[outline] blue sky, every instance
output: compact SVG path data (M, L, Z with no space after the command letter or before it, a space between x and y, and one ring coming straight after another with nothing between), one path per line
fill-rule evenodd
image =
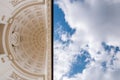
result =
M119 7L120 2L116 0L111 1L107 0L59 0L55 0L54 7L54 79L57 80L118 80L120 79L119 74L120 76L120 58L119 60L120 54L120 40L119 36L120 34L119 30L120 28L120 15L119 17L120 11L120 5Z
M71 36L75 31L75 29L70 28L68 24L65 20L64 18L64 14L60 8L59 9L58 5L54 4L54 31L57 31L55 30L59 28L58 24L62 26L61 29L61 30L66 32L70 34ZM84 69L87 62L85 62L86 56L87 55L83 55L88 53L85 51L84 52L84 53L82 56L76 55L76 61L72 63L72 66L69 73L68 73L65 75L74 76L72 75L79 73L80 71L81 73L83 69ZM54 32L54 40L60 40L62 42L60 39L60 37L58 33L56 32Z
M57 4L54 4L54 37L54 41L58 40L62 42L61 37L60 39L60 34L57 32L55 32L57 29L60 29L61 32L64 31L71 35L71 37L73 33L74 35L75 29L70 28L68 24L65 20L64 18L64 14L62 10L59 8ZM78 53L84 53L82 55L78 54L79 55L75 55L76 60L73 62L70 70L66 75L70 77L74 75L74 74L81 73L85 67L88 62L89 61L85 61L89 54L87 51L83 50L82 50ZM60 26L59 25L61 25L61 29ZM69 42L64 42L67 43Z
M57 4L54 4L54 16L53 14L54 18L53 16L54 19L54 40L59 40L60 39L59 36L58 32L56 32L55 33L56 29L62 28L60 29L69 33L71 36L75 31L75 29L71 29L68 24L65 20L64 18L64 14L60 8L59 8ZM62 27L59 26L60 24L61 26Z

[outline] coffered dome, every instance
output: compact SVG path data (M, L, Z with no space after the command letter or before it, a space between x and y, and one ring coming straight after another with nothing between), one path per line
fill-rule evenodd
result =
M25 6L21 8L14 13L12 18L9 21L8 25L6 26L5 35L6 35L5 40L5 45L7 48L7 52L12 62L14 67L20 71L25 73L27 74L31 74L37 76L46 74L45 73L46 58L47 48L47 31L46 18L45 13L46 15L45 9L45 5L35 4L32 4Z

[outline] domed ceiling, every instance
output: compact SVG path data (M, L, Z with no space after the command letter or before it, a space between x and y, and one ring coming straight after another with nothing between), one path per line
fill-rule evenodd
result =
M51 67L51 58L50 59L51 54L50 49L51 51L50 45L51 47L50 35L51 37L50 30L51 30L50 25L51 21L50 23L50 2L49 0L43 1L45 0L27 0L24 2L25 0L19 0L15 2L15 0L11 0L12 5L17 7L11 12L11 17L10 17L4 27L3 36L2 35L3 41L3 46L5 54L7 54L9 60L10 60L12 68L14 68L15 72L17 71L18 74L16 75L22 74L27 77L37 78L35 79L30 79L33 80L51 80L50 77L51 71L50 66ZM48 70L49 68L50 70Z

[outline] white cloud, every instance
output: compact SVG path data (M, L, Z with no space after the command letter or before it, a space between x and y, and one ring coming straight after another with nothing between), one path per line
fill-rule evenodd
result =
M66 41L70 38L68 38L68 34L66 33L61 35L61 39L64 41Z
M61 42L57 41L54 42L55 47L54 45L55 62L54 66L55 70L55 76L54 74L55 80L118 80L120 79L119 74L120 76L120 61L119 56L120 58L120 53L118 53L115 55L114 51L109 52L109 53L104 51L103 47L101 46L101 42L104 41L112 45L116 45L120 46L120 39L119 37L120 33L119 28L120 30L120 15L119 17L120 11L120 1L116 0L84 0L81 2L80 0L76 0L72 2L69 1L71 0L57 0L57 3L59 6L63 11L65 15L65 19L68 23L71 28L75 28L76 30L74 34L70 37L68 38L73 41L67 46L62 44ZM71 64L74 60L74 56L75 54L79 54L80 49L83 48L87 44L89 44L89 48L88 50L90 53L91 58L95 60L93 62L92 60L83 71L82 73L79 73L71 77L65 76L69 71L71 67ZM105 72L103 68L101 65L102 62L106 62L106 69ZM63 37L61 37L63 41L67 40L68 36L64 35L61 36ZM113 65L111 65L111 61L113 57L113 56L117 59L113 61ZM96 53L100 51L100 55Z
M120 11L120 3L118 2L113 2L113 0L84 0L84 2L80 2L79 0L75 1L72 3L71 4L70 0L58 0L59 7L62 9L65 14L65 19L72 28L76 28L76 34L77 32L77 30L80 34L80 31L83 31L85 36L89 37L90 35L92 39L93 38L94 38L98 40L104 40L108 41L113 40L113 36L115 39L116 37L119 38L120 33L119 28L120 30L119 24L120 26L120 15L119 17ZM75 34L74 36L76 36Z
M54 76L55 80L60 80L63 76L64 75L70 70L71 63L70 65L71 61L72 63L73 57L71 51L72 50L70 50L65 46L61 43L59 42L55 42L54 45L55 43L54 48L54 62L55 60L54 64L55 62L54 71L55 71L54 74L55 78Z

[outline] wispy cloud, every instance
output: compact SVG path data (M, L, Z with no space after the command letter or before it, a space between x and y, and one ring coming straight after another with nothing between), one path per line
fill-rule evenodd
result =
M72 41L67 45L64 44L60 41L54 41L54 55L55 53L54 60L54 69L55 73L54 76L55 80L118 80L120 79L119 74L120 76L120 58L119 60L120 54L119 50L120 42L119 34L120 36L119 28L120 30L120 15L119 17L120 11L120 2L117 0L75 0L71 2L70 0L56 0L56 4L60 7L65 15L65 20L69 25L69 27L76 30L75 33L70 36L67 36L66 31L64 35L63 33L60 37L62 41L66 41L68 39ZM89 58L84 59L89 61L90 62L86 64L81 72L74 73L71 77L65 74L69 74L70 71L73 66L73 64L76 60L75 54L76 55L84 54L80 52L82 50L89 52L90 58ZM83 63L85 63L84 60ZM87 48L86 46L87 44ZM117 49L117 53L116 51Z
M84 2L80 0L76 0L71 3L71 1L69 0L58 0L57 2L59 6L63 11L65 15L65 20L67 21L71 28L76 28L76 35L78 30L78 32L80 32L86 36L87 36L87 39L89 39L88 37L94 38L98 40L105 40L109 42L110 40L114 42L114 39L116 42L120 42L115 40L116 38L119 39L119 37L120 31L119 33L120 26L119 28L120 22L120 15L119 17L120 11L120 5L119 5L120 3L115 1L116 0L84 0ZM80 33L79 36L81 36Z

